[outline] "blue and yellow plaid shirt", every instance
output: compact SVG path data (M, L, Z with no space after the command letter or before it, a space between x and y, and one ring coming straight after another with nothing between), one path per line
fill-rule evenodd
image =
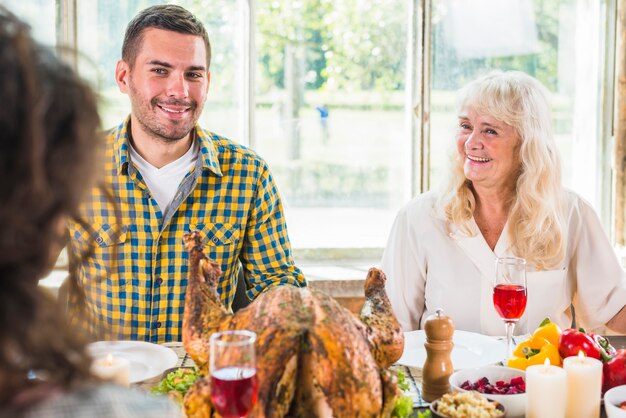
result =
M294 265L281 202L275 183L266 163L250 149L195 126L195 139L201 142L197 165L183 179L167 212L162 213L139 172L129 158L129 118L124 123L108 135L106 143L104 185L94 188L81 208L78 217L69 222L70 258L79 285L70 287L69 310L71 321L95 337L140 340L157 343L180 340L188 270L188 255L183 246L182 235L191 230L200 230L207 255L219 263L223 272L218 290L225 306L230 307L235 293L239 262L243 267L248 287L247 296L252 299L269 286L287 284L306 287L306 282L300 270Z

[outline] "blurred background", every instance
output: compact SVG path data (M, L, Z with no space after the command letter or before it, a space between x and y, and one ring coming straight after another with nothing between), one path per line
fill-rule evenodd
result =
M525 71L542 81L552 93L554 124L562 159L564 183L593 203L611 237L624 217L623 210L615 210L615 188L613 182L613 104L615 100L615 60L618 4L616 0L192 0L175 2L194 12L207 26L213 50L211 85L201 124L205 128L251 147L269 162L283 196L290 236L298 264L311 264L311 275L349 277L353 272L340 269L378 261L397 210L419 192L440 186L445 180L456 124L455 91L467 82L492 69ZM75 48L79 53L66 56L100 93L104 129L120 124L129 112L128 99L119 92L113 76L127 22L143 7L164 2L141 0L0 0L32 25L35 35L44 43Z

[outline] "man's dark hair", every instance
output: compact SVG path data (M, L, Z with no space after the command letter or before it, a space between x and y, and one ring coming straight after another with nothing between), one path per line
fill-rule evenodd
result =
M208 34L202 22L191 13L182 7L177 5L156 5L147 8L138 13L128 24L125 35L122 48L122 58L131 68L134 67L136 57L142 42L144 30L150 28L154 28L172 31L183 34L187 34L201 36L205 42L207 57L207 69L209 68L211 57L211 48Z

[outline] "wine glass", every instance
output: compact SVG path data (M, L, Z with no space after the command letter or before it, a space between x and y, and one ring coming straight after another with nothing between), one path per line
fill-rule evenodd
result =
M508 359L512 354L512 336L516 324L525 311L527 300L526 271L526 260L518 257L504 257L496 259L496 282L493 291L493 302L495 309L504 322L506 330L506 354Z
M210 364L211 386L211 402L216 411L224 418L241 418L246 416L254 406L257 399L258 383L256 373L255 346L256 333L245 330L235 330L215 333L210 337Z

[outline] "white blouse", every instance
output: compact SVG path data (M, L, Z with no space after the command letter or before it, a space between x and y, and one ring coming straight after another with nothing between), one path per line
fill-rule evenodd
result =
M477 332L488 335L504 335L504 324L493 307L492 290L495 280L495 258L510 255L507 226L492 252L481 233L470 237L446 222L442 212L436 209L436 194L428 192L412 200L397 215L382 260L382 268L387 276L386 289L397 317L405 331L422 328L426 318L440 308L454 321L456 329ZM626 303L626 277L595 213L589 204L573 192L567 191L568 226L567 235L568 246L564 262L558 268L547 271L536 271L527 265L527 280L528 300L525 312L516 327L515 334L531 333L547 316L565 330L572 324L570 305L574 305L577 326L582 326L590 330L606 324Z

